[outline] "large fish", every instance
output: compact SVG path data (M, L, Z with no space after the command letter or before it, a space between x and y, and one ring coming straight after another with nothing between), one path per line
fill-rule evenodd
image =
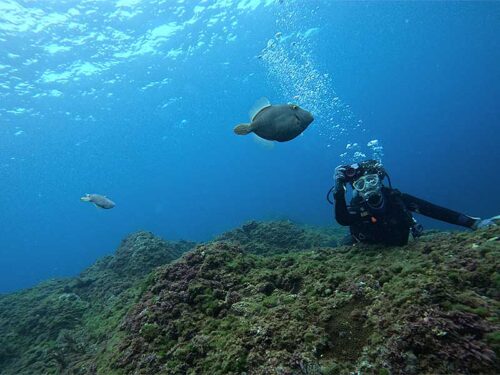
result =
M115 203L105 196L104 196L97 194L85 194L85 196L81 197L81 201L87 202L91 202L92 203L97 207L105 209L110 209L115 207Z
M247 124L239 124L234 128L234 132L239 135L245 135L252 132L266 140L282 142L289 141L301 134L310 124L314 119L311 113L294 104L273 105L265 98L261 98L254 106L250 112L251 123Z

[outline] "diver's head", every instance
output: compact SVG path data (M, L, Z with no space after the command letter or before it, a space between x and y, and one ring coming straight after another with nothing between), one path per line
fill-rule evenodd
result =
M352 184L353 187L356 191L371 208L382 208L384 201L382 190L383 185L382 181L387 175L387 173L380 162L375 160L367 160L360 163L359 173L356 174Z
M383 203L382 187L382 183L381 179L377 173L370 173L362 176L353 181L353 187L356 191L365 201L370 207L377 208L381 207Z
M353 197L359 195L369 206L375 210L380 210L384 209L384 197L382 193L382 189L383 185L382 181L387 178L390 188L392 189L391 181L387 172L383 166L380 160L366 160L348 165L342 165L336 168L336 179L337 177L337 169L344 184L345 183L350 183L354 190L354 194ZM327 196L327 198L331 204L332 203ZM329 193L333 190L333 187ZM343 183L342 188L344 188Z

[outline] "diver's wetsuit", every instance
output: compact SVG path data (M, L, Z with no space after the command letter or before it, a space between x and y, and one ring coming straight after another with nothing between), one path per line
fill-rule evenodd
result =
M350 226L350 231L354 241L358 241L370 243L382 243L388 245L402 246L407 244L410 230L414 223L411 211L445 222L470 228L475 224L475 219L429 202L387 187L381 187L385 203L382 209L375 210L367 205L365 201L359 196L355 196L347 207L344 189L335 193L335 216L338 223L345 226Z

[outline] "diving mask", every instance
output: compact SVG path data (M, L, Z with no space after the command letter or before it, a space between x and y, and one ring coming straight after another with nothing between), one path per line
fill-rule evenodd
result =
M381 194L381 190L382 184L380 178L378 174L369 174L363 176L359 178L353 182L353 187L359 194L367 203L370 207L375 208L379 208L383 207L384 203L383 195Z
M355 181L353 182L353 186L357 191L361 193L365 193L378 187L380 183L380 179L378 175L379 174L369 174L359 178Z

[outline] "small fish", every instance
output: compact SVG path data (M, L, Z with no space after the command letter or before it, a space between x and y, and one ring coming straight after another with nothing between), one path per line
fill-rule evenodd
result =
M81 197L80 200L85 202L89 202L93 203L96 207L106 209L110 209L115 207L115 203L105 196L97 194L85 194L85 196Z
M250 112L251 124L239 124L234 128L234 132L239 135L245 135L252 132L266 140L282 142L289 141L301 134L311 123L314 119L311 113L294 104L271 105L268 99L262 97L254 106Z

